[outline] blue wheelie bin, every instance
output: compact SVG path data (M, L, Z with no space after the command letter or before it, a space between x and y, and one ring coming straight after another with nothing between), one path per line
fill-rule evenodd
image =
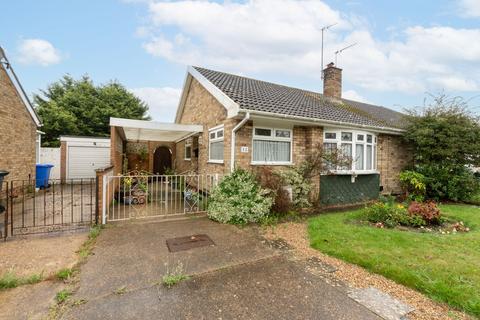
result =
M40 189L47 188L48 186L48 182L50 175L51 168L55 165L49 164L36 164L36 188L42 188Z

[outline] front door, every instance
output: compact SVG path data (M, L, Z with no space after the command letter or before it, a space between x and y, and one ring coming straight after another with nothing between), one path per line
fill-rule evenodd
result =
M169 148L164 146L161 146L156 149L154 153L154 160L153 171L155 175L164 175L166 170L172 168L172 157L171 152Z

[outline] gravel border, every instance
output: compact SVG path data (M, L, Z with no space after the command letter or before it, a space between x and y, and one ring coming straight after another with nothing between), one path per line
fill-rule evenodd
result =
M380 275L372 273L361 267L354 265L333 257L328 256L310 247L307 230L307 222L300 223L292 222L288 222L265 228L262 235L271 242L282 238L293 249L291 251L295 257L302 259L310 259L315 256L322 262L335 268L331 275L335 279L353 288L363 288L374 287L415 308L413 312L407 315L409 319L474 319L467 314L454 310L445 304L437 303L424 295L414 290L399 284Z

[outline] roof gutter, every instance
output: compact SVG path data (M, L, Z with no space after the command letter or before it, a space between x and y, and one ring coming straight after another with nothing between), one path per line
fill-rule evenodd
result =
M235 162L235 153L236 137L236 133L250 118L250 112L247 111L245 117L232 129L231 142L231 151L230 168L230 172L234 172Z
M386 133L398 135L401 135L405 133L405 130L401 129L394 128L388 127L378 127L366 125L356 124L349 123L340 121L324 120L312 118L290 115L274 113L270 112L249 110L244 109L240 109L239 112L246 113L250 118L250 114L262 116L272 118L278 118L290 120L293 119L309 123L335 126L339 126L359 128L368 129L373 130L380 133Z

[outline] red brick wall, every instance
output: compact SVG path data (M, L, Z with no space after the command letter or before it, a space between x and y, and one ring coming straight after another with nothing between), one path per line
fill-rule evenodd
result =
M28 179L35 177L36 147L36 126L21 98L9 78L3 66L0 63L0 144L2 148L0 159L0 170L6 170L11 173L6 177L6 180Z

